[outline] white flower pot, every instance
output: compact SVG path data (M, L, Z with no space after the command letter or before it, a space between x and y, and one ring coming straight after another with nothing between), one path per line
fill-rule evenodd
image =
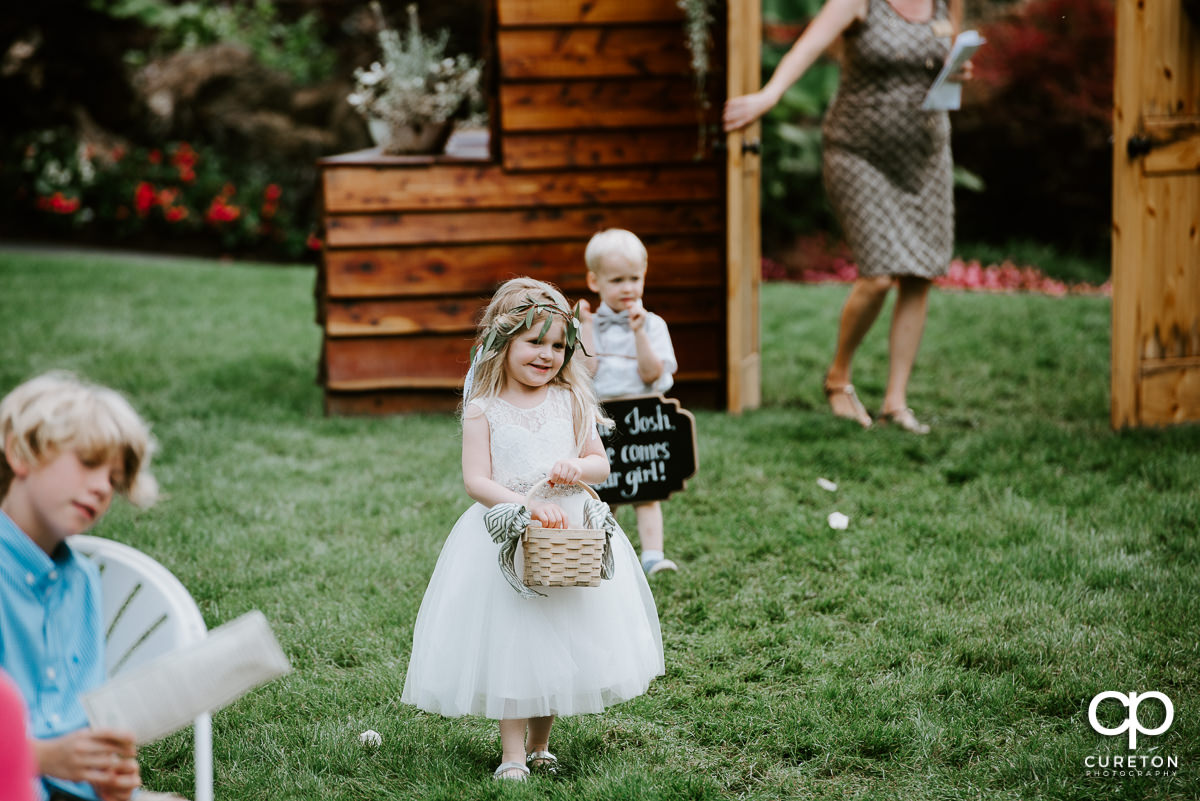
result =
M442 152L453 128L454 120L431 123L416 123L408 125L393 125L383 119L369 118L367 122L370 135L383 152L389 154L436 154Z

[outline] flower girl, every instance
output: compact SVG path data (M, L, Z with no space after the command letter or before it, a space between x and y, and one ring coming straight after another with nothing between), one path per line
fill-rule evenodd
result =
M549 735L555 716L596 712L644 693L653 678L664 673L662 642L655 604L633 548L616 523L610 527L611 578L594 587L547 587L535 592L520 585L511 569L514 540L498 546L489 531L502 504L524 505L530 489L546 478L550 483L549 499L528 500L528 517L546 527L567 528L569 514L554 499L556 487L574 482L601 483L610 469L595 426L603 419L584 366L570 357L579 344L578 323L561 293L554 286L525 277L502 284L486 309L476 341L471 380L464 397L462 467L466 492L477 502L461 516L446 540L420 607L401 701L444 716L478 715L499 720L503 758L493 777L524 781L531 770L555 772L558 760L549 752ZM502 570L507 552L509 571Z

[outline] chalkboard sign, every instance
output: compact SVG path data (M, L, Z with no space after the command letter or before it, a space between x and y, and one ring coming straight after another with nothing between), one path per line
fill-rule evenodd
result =
M602 402L605 412L614 421L615 429L601 435L611 467L610 476L605 482L594 486L601 499L612 505L666 500L672 493L682 490L686 480L695 474L698 467L694 416L676 401L657 394L613 399Z

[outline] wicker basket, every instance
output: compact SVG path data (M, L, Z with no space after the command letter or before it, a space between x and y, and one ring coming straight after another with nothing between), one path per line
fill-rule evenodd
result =
M600 529L573 528L553 529L529 525L522 538L523 560L523 583L530 587L593 587L600 585L602 564L607 534ZM543 480L531 489L526 500L526 504L549 484ZM599 497L590 486L582 483L576 484L594 498Z

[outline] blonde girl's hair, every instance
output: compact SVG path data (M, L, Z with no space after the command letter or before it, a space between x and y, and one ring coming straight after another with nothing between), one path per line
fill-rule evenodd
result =
M0 403L0 442L24 463L41 466L64 451L74 451L85 465L118 461L122 469L113 488L137 506L150 506L157 499L158 486L149 469L149 462L157 446L147 425L122 395L109 388L85 382L70 373L54 371L34 378L13 389ZM7 495L15 474L7 458L0 458L0 499Z
M505 387L507 356L512 340L527 330L540 330L550 317L560 317L567 326L574 317L565 296L552 284L525 277L510 280L501 285L486 308L475 340L471 387L463 401L463 411L472 401L496 397ZM571 358L569 353L563 367L549 384L569 390L572 402L572 413L578 451L582 451L597 424L610 424L602 412L590 376L581 359Z
M619 256L633 264L645 267L649 261L647 251L641 240L633 233L624 229L611 228L602 231L594 235L587 244L584 257L587 268L592 273L599 274L603 270L605 258L612 255Z

